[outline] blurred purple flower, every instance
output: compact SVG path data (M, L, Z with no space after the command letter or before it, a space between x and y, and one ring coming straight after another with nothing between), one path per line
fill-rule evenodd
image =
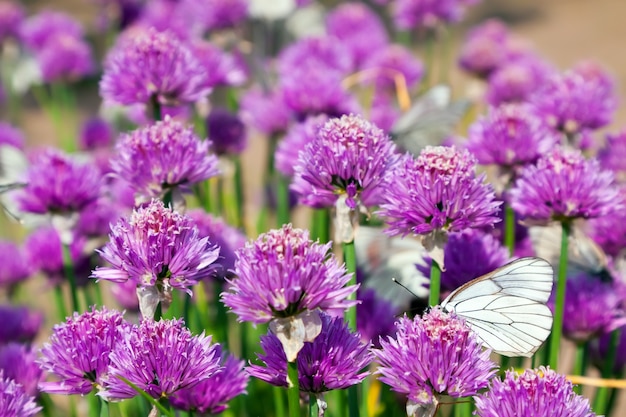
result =
M394 103L395 97L386 92L375 92L372 99L372 103L369 115L369 120L385 132L390 133L402 113L401 112Z
M340 5L327 14L326 21L326 29L329 36L337 39L340 44L345 45L350 54L353 68L361 68L366 61L380 50L385 48L389 41L385 27L377 14L372 11L369 7L362 3L352 2L348 2Z
M129 281L112 283L110 287L111 293L113 298L122 309L126 311L136 312L140 312L139 300L137 294L136 285L132 280L127 280Z
M112 227L109 243L98 253L113 266L109 267L98 267L93 272L92 278L109 280L115 282L133 281L137 286L147 287L158 286L167 291L173 287L189 292L188 287L195 284L200 280L211 275L214 261L218 258L219 250L211 245L208 237L200 238L198 230L191 218L165 207L161 201L153 200L150 204L133 212L129 219L123 217Z
M73 17L67 14L61 12L45 10L30 18L21 25L20 36L26 45L33 50L37 51L45 47L49 40L59 35L69 36L75 38L82 38L84 34L81 24Z
M38 384L41 379L42 371L36 361L36 356L29 346L16 343L10 343L0 347L0 370L4 372L5 377L14 380L22 386L27 394L34 396L38 394Z
M548 417L594 417L595 415L591 410L588 399L574 393L572 383L565 377L548 368L541 367L537 369L527 369L519 376L513 371L507 370L504 379L496 378L492 380L490 388L486 393L474 397L478 416L483 417L541 416Z
M583 218L587 219L610 215L623 208L623 202L619 195L619 189L615 186L613 174L609 171L602 170L597 159L586 160L580 151L555 147L538 160L536 164L523 169L514 186L509 193L512 208L523 218L537 222L562 221L568 221L577 218Z
M396 0L393 4L393 18L394 22L400 29L407 30L419 28L432 28L441 23L455 23L461 20L467 6L475 4L479 0Z
M362 302L357 306L357 329L361 337L361 340L373 344L373 347L378 349L381 347L380 342L381 337L393 336L395 333L395 327L396 315L398 312L398 308L388 300L378 297L374 289L366 289L358 292L357 299Z
M43 320L43 314L29 309L28 307L11 305L0 305L0 323L3 323L0 327L0 345L8 344L12 342L31 343L39 331Z
M84 122L82 125L79 137L80 148L84 150L93 150L110 147L114 143L115 133L110 123L99 117L92 117Z
M4 372L0 371L0 415L8 417L31 417L38 413L43 407L38 406L33 396L27 394L22 386L13 380L4 376Z
M5 40L10 38L17 39L19 36L20 30L25 14L23 7L19 4L9 0L4 1L0 1L0 44L2 44Z
M606 369L610 369L612 373L619 375L623 370L626 365L626 326L622 326L613 332L605 333L590 341L589 345L590 351L590 355L594 365L603 373ZM619 332L619 337L617 342L614 361L609 364L608 362L614 332Z
M138 103L147 104L156 102L162 105L178 105L194 102L209 94L205 70L187 45L170 32L158 32L152 28L135 36L127 35L118 42L105 61L103 78L100 83L100 91L103 98L121 104L129 105Z
M48 83L74 81L82 78L94 72L95 66L89 44L80 38L66 33L60 33L49 37L45 45L36 51L35 55L43 76L43 80Z
M98 198L100 190L101 176L99 169L90 162L80 162L72 156L53 148L47 148L34 156L31 166L27 169L26 178L27 186L15 194L20 209L26 212L41 214L70 214L79 212Z
M121 179L127 182L136 190L137 196L140 200L144 200L155 197L160 197L178 188L182 191L188 191L191 185L219 174L217 157L208 153L212 142L207 140L201 141L194 133L192 129L166 116L164 120L123 135L118 140L116 147L116 154L111 161L111 166L116 175Z
M81 237L98 239L107 236L111 230L110 225L114 223L122 214L121 206L105 198L101 198L89 206L81 213L75 228L76 235Z
M131 330L131 325L125 321L121 313L114 310L97 310L93 309L81 314L75 313L63 323L55 325L49 340L41 350L41 357L38 362L42 370L55 376L58 381L50 382L41 382L38 387L44 392L69 395L77 394L86 395L101 385L110 365L109 355L117 344L123 340L124 335Z
M615 175L616 179L619 183L626 183L626 128L614 134L606 134L606 142L603 148L600 149L597 156L601 166L605 169L613 171Z
M332 37L324 36L322 37L310 37L302 39L285 48L278 57L277 68L278 72L281 77L285 77L294 78L293 72L297 70L316 68L320 72L334 72L336 76L340 77L348 73L352 68L352 63L349 51L343 44Z
M330 119L320 129L312 141L308 143L300 154L294 170L295 174L291 188L301 196L301 202L312 207L327 207L335 205L340 194L346 194L346 205L353 210L362 207L368 208L379 204L384 201L384 195L387 184L385 179L398 160L394 144L384 132L360 116L352 115L344 116L340 118Z
M249 376L244 370L244 362L236 359L235 356L222 354L220 365L223 369L219 372L204 380L192 387L179 390L174 393L170 399L171 404L177 409L181 410L194 411L202 414L206 413L211 415L215 415L221 413L228 408L228 402L235 397L244 393L248 384Z
M506 44L510 36L508 29L504 23L496 19L490 19L480 25L473 27L466 37L461 47L459 55L459 64L462 69L482 78L486 78L495 70L508 60L508 56L506 48Z
M201 209L194 209L187 212L187 215L193 219L199 230L198 236L201 238L208 237L210 244L219 248L219 256L214 265L215 267L213 273L215 278L223 279L229 276L233 273L236 257L235 252L244 247L247 241L247 237L239 230L227 224L223 219L215 217Z
M395 338L389 337L385 340L381 340L382 349L374 351L379 363L377 373L381 374L380 380L393 390L407 395L408 401L407 408L436 406L439 396L444 394L456 398L474 395L487 386L489 381L496 373L497 365L489 359L490 349L484 350L477 336L461 318L444 312L436 306L423 316L412 320L405 316L399 319L396 325L397 331Z
M356 302L347 300L348 296L357 290L357 286L346 286L351 277L330 251L331 243L323 245L310 241L308 231L294 228L289 224L277 230L272 230L259 236L256 241L247 243L245 247L236 252L235 271L236 278L228 281L230 285L222 295L222 300L238 317L238 322L248 321L258 324L267 322L276 317L283 318L297 315L306 310L320 309L342 315L344 310L356 304Z
M386 189L385 196L386 200L378 213L387 219L388 228L387 232L393 235L413 233L419 235L426 235L436 232L456 232L471 228L489 227L499 221L498 213L501 202L495 201L495 194L491 185L484 183L485 175L475 176L476 159L467 151L460 151L453 147L426 147L417 159L406 154L391 175L392 186Z
M376 86L381 89L394 92L397 87L395 80L398 76L402 77L405 84L406 88L410 89L416 86L422 77L424 70L423 66L420 60L415 57L411 51L400 45L393 44L376 52L363 66L364 70L374 69L381 73L375 79Z
M495 108L491 108L486 116L481 117L469 127L467 148L477 159L479 163L485 165L494 164L509 169L515 169L520 166L533 163L553 147L560 142L560 137L547 126L534 108L526 104L510 104Z
M204 9L205 8L207 28L211 30L219 30L234 27L243 22L248 17L248 0L205 0L201 3Z
M191 45L195 56L206 71L207 81L206 79L207 86L212 88L219 85L236 86L242 85L248 77L247 71L241 61L237 59L233 54L227 53L218 47L209 42L201 40L195 40Z
M278 135L287 130L291 117L291 110L283 100L282 92L278 91L270 91L266 92L259 88L254 87L244 93L241 99L241 116L243 121L257 130L267 135Z
M313 141L319 131L328 120L327 115L317 115L319 116L308 117L305 121L292 125L287 132L285 136L277 145L274 160L276 170L288 178L293 177L295 173L295 167L300 151L304 150L307 144Z
M487 89L485 96L487 102L494 107L504 103L517 102L525 102L529 100L536 91L540 89L544 82L553 74L554 70L545 62L539 58L529 54L527 57L511 61L504 64L490 74Z
M27 263L25 254L14 242L1 240L0 243L0 287L9 287L24 281L30 276L32 272L30 263Z
M211 344L211 337L203 334L195 336L185 326L183 320L163 320L156 322L152 320L142 320L139 326L134 326L126 332L121 342L117 344L109 355L110 363L107 374L102 377L102 388L98 395L108 400L132 398L139 394L119 377L127 379L155 399L167 398L179 390L190 388L223 370L220 364L221 349L220 344Z
M247 136L246 127L237 114L231 112L225 109L215 108L211 112L207 118L206 123L208 136L212 143L211 150L218 155L237 155L243 152L247 145Z
M332 390L348 388L359 383L368 376L370 372L360 372L373 360L373 355L369 351L369 343L362 342L358 333L351 333L342 317L332 317L326 314L321 314L322 324L322 331L313 342L306 342L296 358L300 391L312 393L321 393ZM276 386L288 387L287 374L287 358L278 337L270 333L261 337L261 344L264 354L257 354L259 360L263 362L265 366L252 364L246 368L248 374Z

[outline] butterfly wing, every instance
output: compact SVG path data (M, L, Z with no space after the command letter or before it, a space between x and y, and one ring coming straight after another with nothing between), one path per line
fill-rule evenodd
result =
M492 272L467 283L453 292L442 302L441 307L448 312L453 312L464 319L485 345L497 353L507 356L531 356L547 338L550 333L552 325L552 313L546 305L553 287L553 269L547 261L539 258L522 258L506 265Z

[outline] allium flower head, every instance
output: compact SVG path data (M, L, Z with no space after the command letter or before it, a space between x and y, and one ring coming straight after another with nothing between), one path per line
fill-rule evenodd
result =
M548 368L541 367L537 369L528 369L519 375L512 371L506 371L506 375L503 380L497 378L493 379L489 391L482 395L474 397L478 416L485 417L541 416L550 417L594 417L595 415L591 410L588 399L574 393L572 383L565 377Z
M109 356L110 362L108 373L102 378L103 386L98 395L107 399L121 399L132 398L139 394L119 377L123 377L156 399L167 398L179 390L190 388L223 370L220 364L221 349L220 344L211 344L211 337L204 334L193 336L182 320L142 320L140 324L127 331L122 341L118 343Z
M400 234L405 235L409 233L425 235L435 232L458 232L470 228L478 228L492 225L499 221L497 214L501 203L495 200L495 194L492 187L484 183L484 175L475 176L476 159L467 151L460 151L453 147L426 147L417 159L408 155L404 157L390 176L393 185L385 191L386 202L381 205L380 214L387 218L390 234Z
M414 55L410 50L400 45L393 44L379 50L368 59L363 66L364 70L375 69L381 73L375 78L376 86L384 90L390 91L394 91L396 87L395 79L399 76L402 78L407 88L412 89L422 77L424 70L422 63Z
M380 348L380 337L392 336L395 332L395 322L398 308L388 300L378 297L374 289L361 290L356 298L362 302L357 307L357 329L361 336L361 340L371 342L375 348Z
M601 371L606 370L608 365L614 374L622 371L626 365L626 326L622 326L616 331L619 331L619 338L617 342L616 350L614 360L610 365L608 362L610 357L609 353L612 348L613 342L613 332L603 334L596 338L591 340L589 344L590 350L590 356L593 360L594 365Z
M491 19L475 27L469 32L461 48L459 59L459 64L463 69L480 77L486 78L491 73L502 65L508 58L505 45L510 36L508 29L505 24L495 19Z
M609 75L596 66L593 71L588 64L576 67L561 75L554 75L545 82L540 90L530 98L552 127L566 134L571 135L577 134L586 129L597 129L610 123L617 106L617 101L614 83Z
M219 250L211 245L208 237L200 238L198 230L191 218L165 207L161 201L153 200L148 206L134 210L129 219L122 218L112 228L109 243L99 252L104 259L110 263L112 267L100 267L93 271L93 278L122 282L130 280L143 287L161 286L165 289L177 288L183 290L195 284L200 280L211 275L212 263L218 258Z
M63 323L54 326L52 334L48 342L44 344L39 361L41 369L55 376L57 381L40 383L39 387L44 392L69 395L76 394L86 395L100 386L110 364L109 354L130 329L131 325L125 321L121 313L108 309L97 310L93 309L81 314L75 313Z
M95 68L91 51L89 44L83 40L70 34L60 33L49 38L44 47L36 51L36 58L42 73L43 80L48 83L74 81L92 73Z
M318 132L314 140L308 144L300 154L295 170L295 175L292 189L301 195L301 202L314 207L327 207L336 204L339 194L346 194L346 205L353 210L360 206L371 207L382 202L386 184L384 179L398 159L395 152L395 145L384 132L360 116L352 115L328 120Z
M508 249L502 246L500 242L490 234L476 229L470 229L462 232L451 233L444 249L444 254L446 270L441 272L441 287L443 291L452 291L472 280L501 267L509 261ZM417 269L425 276L430 276L430 261L425 258L425 264L417 265Z
M328 35L337 39L339 43L346 46L352 58L352 63L355 68L359 68L374 54L378 51L385 48L389 41L386 30L378 15L369 8L365 4L356 2L350 2L339 5L326 16L326 27Z
M191 411L213 415L219 414L228 408L228 402L235 397L244 393L248 384L249 376L244 370L244 362L236 359L235 356L222 354L222 359L220 363L222 370L192 387L179 390L174 393L170 400L171 404L177 409Z
M332 390L342 389L360 383L370 372L360 372L363 368L367 367L374 357L369 351L369 344L361 342L359 334L351 333L342 317L332 317L322 313L322 331L313 342L306 342L297 357L298 377L301 391L312 393L321 393ZM261 337L261 345L265 354L258 354L258 358L266 365L251 365L245 369L252 376L258 378L276 386L288 387L287 376L287 359L277 336L271 333Z
M585 342L598 335L609 332L621 326L626 324L626 315L622 307L624 300L623 294L618 291L615 284L602 281L596 277L592 277L582 274L574 277L569 277L566 283L566 295L564 307L564 313L563 332L564 336L579 343ZM550 304L554 307L554 298Z
M0 44L2 44L6 38L17 38L19 35L19 30L25 15L23 8L17 3L10 0L6 0L0 1Z
M22 344L13 342L0 347L0 370L3 370L6 378L13 379L22 386L28 395L36 395L38 392L38 384L42 375L42 371L36 361L36 356L29 346Z
M209 153L211 142L207 140L201 141L194 133L192 129L166 116L166 119L121 136L116 146L116 156L111 159L111 167L118 177L126 181L136 190L138 198L145 200L155 197L160 197L178 187L183 191L187 190L191 185L217 175L219 171L217 158Z
M244 83L248 76L247 71L241 60L238 60L234 54L227 53L217 46L207 41L199 40L195 40L191 45L195 56L206 70L207 74L207 86L212 87L223 85L238 86Z
M25 280L31 275L32 271L29 264L26 261L25 255L19 247L14 243L10 241L0 241L0 287L8 287L19 283Z
M617 188L614 184L613 172L602 170L596 159L586 160L580 151L555 147L537 161L536 165L529 166L524 169L509 194L512 208L524 218L535 221L544 222L552 220L563 221L578 218L588 219L610 215L620 209L623 204Z
M88 150L94 150L102 148L107 148L112 145L114 138L114 132L112 127L108 122L101 118L97 117L94 117L89 119L82 125L79 140L81 149Z
M396 25L401 29L432 28L441 23L454 23L460 20L467 6L474 4L478 0L396 0L394 4L393 15L393 19Z
M282 229L272 230L259 236L255 242L251 242L236 252L235 273L237 277L229 281L230 285L227 292L222 294L223 303L237 313L239 321L249 321L257 324L267 322L276 317L282 318L296 315L305 310L321 309L339 314L357 303L350 301L346 298L356 290L358 286L346 286L350 278L344 266L339 264L335 257L329 253L331 243L321 245L310 240L308 231L294 228L290 225L285 225Z
M206 14L205 18L207 19L206 24L208 29L213 30L223 29L233 27L244 21L247 17L248 13L248 0L209 0L201 2L201 3L205 9L204 11Z
M26 174L27 186L15 195L21 210L27 212L41 214L49 213L54 214L69 214L79 212L98 198L100 190L101 176L99 169L92 162L80 162L59 150L48 148L36 154Z
M206 121L208 136L212 143L211 149L218 155L237 155L241 153L245 150L247 143L247 136L246 127L237 114L231 112L225 109L216 108L211 111Z
M101 94L104 99L127 105L139 103L147 104L155 100L162 105L176 105L194 102L205 96L209 92L206 82L205 70L194 56L188 46L180 41L171 32L161 32L151 29L135 36L123 38L114 48L105 62L104 73L100 85Z
M381 381L389 385L393 390L407 395L408 403L407 410L412 405L427 407L437 404L439 395L444 394L456 398L474 395L487 386L490 379L495 375L497 366L489 359L490 349L483 350L481 342L461 318L435 307L423 316L412 320L405 316L396 323L397 331L395 339L391 337L381 341L382 349L374 351L379 363L378 371Z
M22 150L24 149L25 141L23 133L17 128L8 123L0 122L0 146L4 145L8 145L18 149Z
M242 96L240 105L242 119L247 124L253 127L260 132L269 135L276 135L286 130L289 124L292 115L290 109L284 101L282 96L282 92L275 91L271 92L266 92L258 88L251 88Z
M307 144L313 141L321 128L329 120L325 114L312 117L308 117L305 121L292 125L283 139L277 145L274 158L276 170L287 177L293 177L295 173L295 168L294 164L298 159L299 153L305 148Z
M71 16L61 12L51 11L44 11L31 17L21 26L20 37L30 49L37 51L44 47L46 43L57 35L62 34L76 38L82 38L84 33L83 29L79 22Z
M324 71L338 72L340 74L346 74L351 70L352 64L350 55L343 44L331 37L323 36L325 37L309 37L292 44L282 51L278 59L278 72L282 77L289 76L295 70L302 68L317 67Z
M38 413L42 408L35 403L35 398L25 392L23 386L11 379L4 376L3 370L0 370L0 416L31 417Z
M614 134L606 134L606 143L604 147L600 149L597 156L603 168L614 172L616 179L619 183L626 183L626 128Z
M39 331L43 320L43 314L39 312L35 312L24 306L4 305L0 305L0 323L3 323L0 327L0 346L12 342L31 343Z
M490 74L487 89L485 96L487 102L494 107L504 103L521 102L528 102L532 96L554 72L550 66L540 58L530 54L524 58L513 60L504 64Z
M469 129L467 149L475 155L479 163L485 165L494 164L508 168L512 168L534 162L559 142L560 138L549 128L531 106L510 104L490 109L487 116L479 118Z

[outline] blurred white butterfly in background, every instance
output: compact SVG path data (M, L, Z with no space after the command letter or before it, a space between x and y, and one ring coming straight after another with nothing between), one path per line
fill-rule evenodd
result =
M553 267L546 260L533 257L519 259L465 284L451 293L440 305L443 310L454 313L463 318L484 344L495 352L505 356L523 356L530 357L540 347L550 334L553 319L551 311L546 305L552 290L554 279Z

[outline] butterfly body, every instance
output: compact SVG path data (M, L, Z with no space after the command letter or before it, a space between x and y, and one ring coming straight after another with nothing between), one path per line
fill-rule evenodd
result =
M546 305L552 290L554 273L550 264L543 259L530 257L519 259L465 284L454 291L440 304L441 308L463 318L485 345L495 352L505 356L531 356L549 336L552 325L552 312Z

